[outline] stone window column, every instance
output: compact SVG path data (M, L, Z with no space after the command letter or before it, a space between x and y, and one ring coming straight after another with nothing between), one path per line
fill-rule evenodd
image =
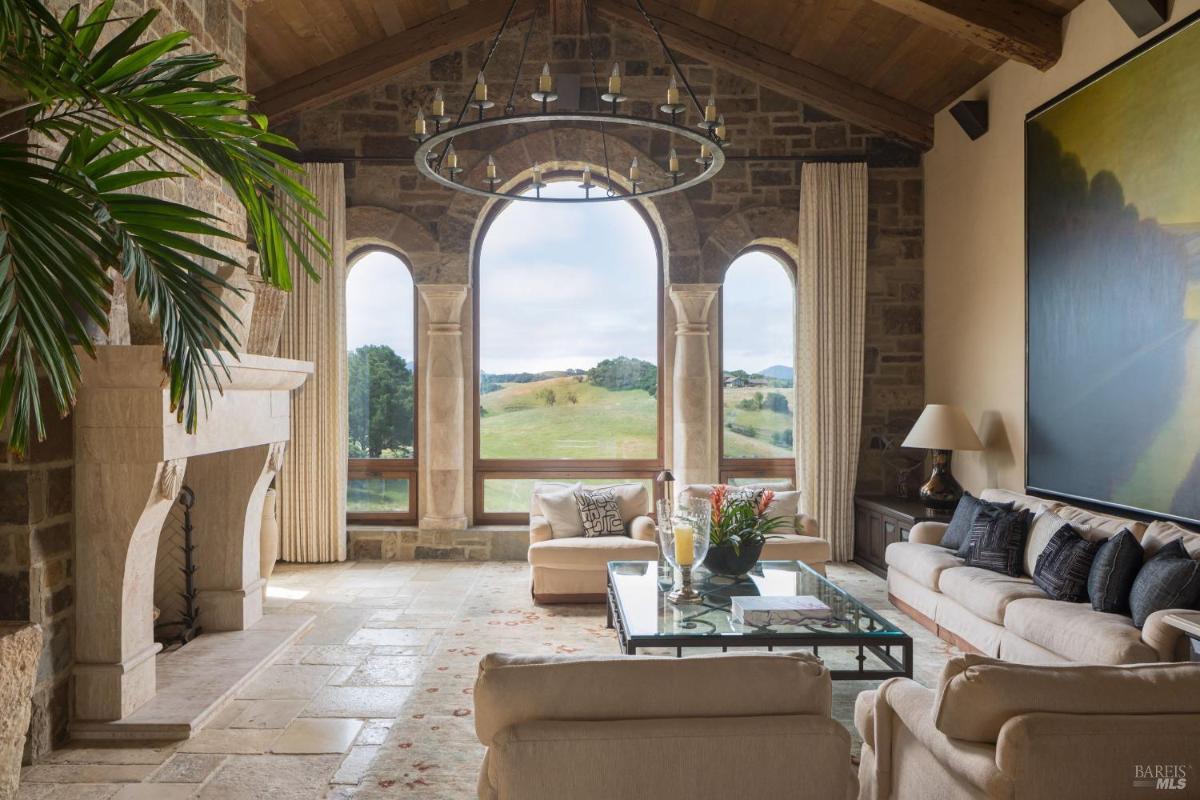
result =
M714 371L711 365L709 311L719 289L719 284L674 284L668 290L676 312L675 351L673 385L673 449L672 470L678 485L715 482L716 451L712 427L712 399L714 395Z
M461 313L469 288L461 284L419 284L418 288L426 309L426 347L421 391L424 440L420 442L420 474L425 505L419 525L425 529L463 529L467 527L465 490L464 457L466 452L465 433L464 351Z

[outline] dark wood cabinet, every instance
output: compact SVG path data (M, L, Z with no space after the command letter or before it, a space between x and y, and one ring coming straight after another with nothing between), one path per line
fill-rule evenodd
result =
M912 526L921 521L948 522L951 515L926 509L919 500L865 495L855 497L854 561L882 577L886 575L885 550L889 544L907 539Z

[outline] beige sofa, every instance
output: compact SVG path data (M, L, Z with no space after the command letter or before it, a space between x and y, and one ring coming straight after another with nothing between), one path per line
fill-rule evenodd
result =
M539 501L539 490L550 488L567 488L567 484L539 483L531 496L530 519L530 544L527 557L531 568L531 590L535 602L547 604L604 602L606 596L607 564L611 561L657 561L659 556L655 524L648 514L649 497L643 485L621 485L628 490L619 499L620 509L627 535L588 537L580 536L556 537Z
M854 722L863 740L859 769L860 800L980 798L1071 800L1075 798L1199 797L1197 759L1200 749L1200 664L1156 664L1132 666L1034 666L1004 663L972 654L949 660L935 692L903 677L887 680L876 690L858 694Z
M832 554L829 542L820 537L818 524L815 519L803 513L796 513L793 525L795 532L783 532L774 534L764 545L760 560L792 560L804 562L822 575L826 574L826 563L831 560ZM692 484L684 487L679 494L681 500L693 497L708 498L713 487L705 484ZM778 491L794 491L789 488L764 484L760 486L750 486L742 488L768 488Z
M1189 644L1181 632L1163 620L1170 613L1200 616L1200 611L1166 610L1153 613L1140 631L1128 616L1094 611L1088 603L1069 603L1049 599L1028 575L1015 578L967 565L953 552L939 545L947 524L924 522L913 526L908 541L890 544L886 551L889 597L896 606L942 638L967 651L1029 664L1066 664L1073 663L1128 664L1189 659ZM1065 504L1001 490L985 490L980 498L992 502L1011 502L1035 512L1048 510L1095 536L1109 537L1127 528L1140 540L1148 556L1178 537L1195 556L1200 550L1200 536L1167 521L1150 523L1094 513Z
M608 658L487 656L482 660L474 692L476 733L487 749L479 777L479 797L490 800L611 800L615 798L653 798L657 800L698 800L702 798L783 798L804 797L840 800L857 796L857 780L851 765L849 733L831 718L832 686L830 672L813 656L760 653L686 657L613 656Z

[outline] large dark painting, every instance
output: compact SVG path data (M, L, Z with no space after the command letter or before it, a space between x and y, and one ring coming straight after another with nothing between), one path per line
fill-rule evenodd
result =
M1117 64L1029 115L1027 122L1028 336L1027 483L1032 490L1193 521L1200 520L1200 18L1193 17Z

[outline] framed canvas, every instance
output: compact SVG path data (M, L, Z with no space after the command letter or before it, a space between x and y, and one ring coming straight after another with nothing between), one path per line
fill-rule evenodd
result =
M1200 56L1200 12L1029 114L1026 120L1027 322L1026 480L1029 491L1191 522L1200 521Z

